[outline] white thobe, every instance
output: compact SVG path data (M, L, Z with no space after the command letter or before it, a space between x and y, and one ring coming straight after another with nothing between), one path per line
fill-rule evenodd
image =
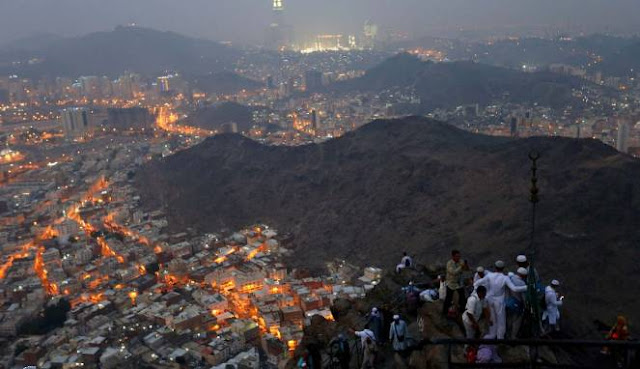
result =
M505 306L506 290L507 286L511 291L518 293L527 291L527 286L515 286L510 278L506 275L502 273L490 272L474 283L474 288L483 285L487 288L487 295L486 299L491 313L491 319L493 323L489 330L489 334L499 339L504 339L506 332L506 315Z
M546 308L542 316L542 320L548 320L549 325L556 325L560 317L560 313L559 308L563 304L562 300L558 299L557 292L550 286L545 287L545 300Z

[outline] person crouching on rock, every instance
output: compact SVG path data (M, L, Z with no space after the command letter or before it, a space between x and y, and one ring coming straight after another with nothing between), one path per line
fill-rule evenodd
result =
M481 329L478 321L483 317L489 317L487 301L485 300L487 291L485 286L480 285L472 295L468 298L462 318L465 329L466 339L476 339L481 337Z
M402 258L400 262L396 267L396 273L400 274L402 270L406 268L410 268L413 267L413 259L406 253L408 252L404 252Z

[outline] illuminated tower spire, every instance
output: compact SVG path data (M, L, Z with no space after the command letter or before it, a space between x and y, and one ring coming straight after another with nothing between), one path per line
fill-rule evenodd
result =
M288 46L291 40L290 29L285 23L284 10L284 0L271 0L272 6L272 19L267 37L267 45L272 48L280 50Z

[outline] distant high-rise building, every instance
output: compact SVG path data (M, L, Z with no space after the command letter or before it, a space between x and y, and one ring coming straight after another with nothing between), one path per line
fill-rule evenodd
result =
M312 110L311 115L311 124L314 131L317 135L319 129L319 125L318 116L316 110Z
M378 26L367 20L364 25L363 32L363 36L364 38L363 43L363 47L367 49L372 49L375 47L375 43L378 37Z
M306 91L311 92L315 92L321 90L323 86L322 79L324 75L320 72L315 70L305 72L305 87Z
M621 152L627 153L629 148L629 142L630 127L628 122L621 119L618 123L618 131L616 145L616 149Z
M64 133L66 137L79 137L87 133L90 127L89 120L89 115L87 110L82 108L69 108L61 111L60 120L62 124Z
M126 129L133 128L137 129L142 128L151 128L155 122L154 116L145 108L136 107L134 108L111 108L107 110L108 117L107 120L109 126L118 129Z
M349 49L353 49L357 48L356 36L354 35L349 35L348 38Z
M189 91L188 84L179 74L168 74L168 75L157 77L157 85L158 91L161 95L174 94L179 93L188 94Z
M170 91L170 78L167 76L162 76L157 78L157 82L160 92L166 92Z
M287 97L294 93L294 92L296 88L295 78L291 77L285 82L280 84L280 93L283 97Z
M511 117L510 120L510 133L511 137L518 137L518 119L515 117Z
M291 35L291 28L285 24L284 9L285 11L283 0L272 0L272 21L270 25L266 36L267 36L266 44L268 48L279 50L288 47L291 43L292 38Z
M582 125L579 123L578 123L574 125L574 137L578 139L582 138Z
M86 97L92 99L97 99L103 97L102 90L102 81L99 77L93 76L81 76L78 80L81 90L81 94Z

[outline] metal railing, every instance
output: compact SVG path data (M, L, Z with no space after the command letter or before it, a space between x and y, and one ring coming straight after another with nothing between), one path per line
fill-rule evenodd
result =
M476 339L434 339L422 341L420 345L437 345L446 347L447 368L529 368L534 369L553 368L574 369L572 368L589 369L624 368L628 369L635 368L638 364L635 357L636 352L640 351L640 342L636 341L590 340L574 340L532 339L506 340ZM476 346L483 345L490 345L528 348L529 358L518 362L482 363L454 362L452 348L456 346L464 346L466 345ZM584 353L585 357L599 358L599 360L593 360L588 364L581 363L569 364L564 364L545 362L539 354L539 347L558 348L569 350L574 350ZM600 349L608 347L612 354L607 358L600 354Z

